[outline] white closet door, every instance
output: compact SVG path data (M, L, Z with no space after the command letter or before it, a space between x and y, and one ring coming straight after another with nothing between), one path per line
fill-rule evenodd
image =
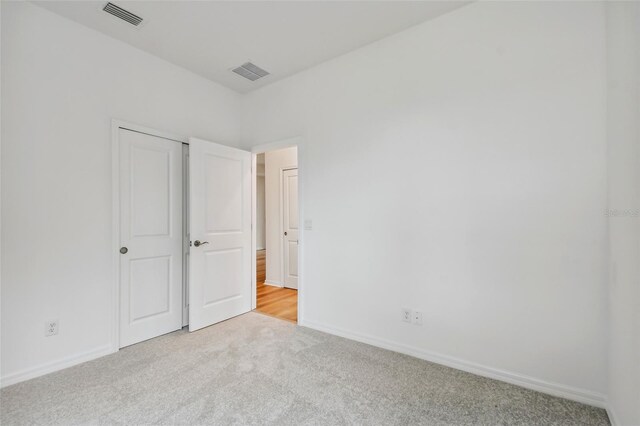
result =
M193 244L190 248L189 295L189 330L193 331L249 311L251 306L251 156L248 152L197 139L190 138L189 160L190 204L190 237Z
M119 129L120 233L120 348L179 329L182 325L182 282L183 228L182 143L125 129Z
M298 213L298 173L297 169L283 170L282 180L283 200L283 225L284 231L283 240L284 254L283 259L284 265L284 286L289 288L298 289L298 236L299 232Z

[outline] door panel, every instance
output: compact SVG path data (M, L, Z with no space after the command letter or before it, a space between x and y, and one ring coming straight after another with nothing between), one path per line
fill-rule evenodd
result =
M183 250L182 209L183 205L182 168L182 143L124 129L119 129L120 177L120 244L128 250L120 256L120 348L179 329L182 324L182 260Z
M204 286L204 306L208 307L219 303L242 298L243 288L245 283L242 282L243 277L242 270L242 248L238 248L227 250L210 250L205 253L205 258L206 276L218 281L220 285Z
M251 158L248 152L192 138L190 142L190 234L193 244L190 248L189 297L189 330L193 331L249 311L251 306ZM204 243L196 248L195 241Z
M205 154L204 158L205 166L204 170L205 176L206 223L205 230L209 233L225 233L242 232L242 220L243 196L242 185L243 181L241 160L231 159L209 154Z
M161 315L169 311L170 307L171 273L171 256L159 256L159 257L140 259L135 259L130 262L130 312L129 312L131 323L154 316Z
M170 160L170 152L138 147L134 145L131 149L131 214L132 218L131 229L131 235L135 237L150 236L168 236L170 232L170 177L171 173Z
M288 261L288 265L289 271L288 269L289 276L295 277L297 280L298 274L298 241L287 241L289 247L287 259Z
M298 174L297 169L283 170L283 201L284 255L284 286L290 288L297 289L298 285L298 236L299 232L298 217Z

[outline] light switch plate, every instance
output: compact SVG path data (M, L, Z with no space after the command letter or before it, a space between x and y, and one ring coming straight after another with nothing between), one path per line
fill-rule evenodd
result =
M304 229L307 230L312 230L312 220L310 219L305 219L304 222Z

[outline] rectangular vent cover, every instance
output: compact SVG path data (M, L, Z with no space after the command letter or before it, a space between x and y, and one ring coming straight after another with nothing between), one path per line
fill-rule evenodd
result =
M133 25L138 26L143 20L142 18L114 4L110 2L104 6L103 10L108 13Z
M250 62L248 62L232 70L235 73L239 75L252 81L256 81L258 79L268 75L270 73Z

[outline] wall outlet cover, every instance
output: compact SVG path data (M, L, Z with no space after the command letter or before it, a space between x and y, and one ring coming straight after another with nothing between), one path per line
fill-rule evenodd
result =
M45 337L56 335L58 334L59 328L59 321L56 319L52 320L50 320L45 322L45 331L44 333Z
M402 308L401 311L401 320L405 322L411 323L413 315L411 310L406 308Z

